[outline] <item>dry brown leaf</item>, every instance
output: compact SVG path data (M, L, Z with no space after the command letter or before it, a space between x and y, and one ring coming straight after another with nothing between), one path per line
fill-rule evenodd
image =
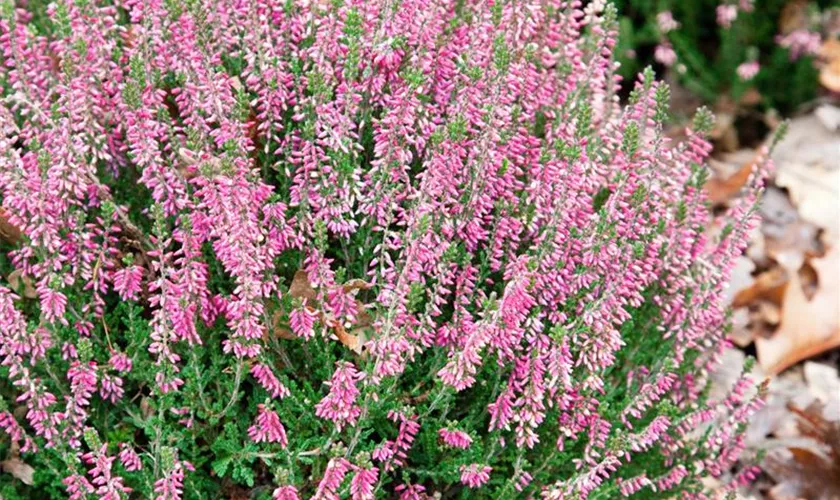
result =
M11 244L16 244L19 240L21 236L21 232L20 229L9 222L7 213L4 208L0 208L0 239L1 239Z
M802 219L812 223L823 229L835 237L840 235L840 139L838 139L835 161L838 162L838 168L823 168L796 163L787 164L784 168L780 168L776 176L777 185L787 188L792 201L796 206Z
M809 23L808 8L808 4L807 0L792 0L785 4L780 14L779 21L779 31L784 35L797 30L806 28Z
M744 162L736 172L730 176L724 179L714 177L708 180L705 186L709 199L715 204L720 204L729 200L739 193L749 179L751 173L756 160L758 157L757 155L748 162Z
M756 344L759 363L767 373L778 373L798 362L836 347L840 346L840 280L837 273L840 268L840 248L835 247L824 257L810 261L819 278L819 287L813 297L809 300L802 288L802 279L798 273L791 273L789 284L786 289L782 306L782 317L780 327L770 339L756 338Z
M801 219L813 224L829 233L828 241L836 241L840 232L840 150L840 134L825 117L837 113L836 109L825 104L819 111L792 120L784 137L773 150L772 158L776 166L776 174L775 181L778 186L787 188L792 202L797 208Z
M317 295L314 289L311 285L307 273L302 270L298 270L295 274L289 289L289 294L294 298L314 301Z
M819 54L822 59L826 61L825 65L821 68L819 78L821 84L831 91L840 93L840 41L836 37L827 39L821 46Z
M7 281L15 292L28 299L33 299L37 298L37 291L34 286L30 277L22 275L22 271L18 269L14 271L7 276Z
M796 416L798 432L801 437L797 445L789 446L787 450L772 450L762 467L778 483L769 493L770 497L779 500L791 498L805 498L809 500L840 500L840 422L830 422L823 417L823 405L815 401L804 410L793 404L788 404L788 410Z
M797 163L809 166L820 166L824 168L839 168L837 150L839 137L836 131L827 126L821 118L815 112L810 114L795 118L790 121L783 139L779 142L773 150L772 157L779 171L784 170L789 163Z
M715 123L708 136L713 140L718 151L733 152L739 150L739 142L737 130L735 128L735 121L738 105L728 95L723 95L714 105Z
M729 334L729 338L737 347L745 348L754 342L754 331L749 327L750 317L749 312L745 309L739 309L734 311L732 317L732 330Z
M351 280L343 284L343 291L346 293L351 293L352 291L368 289L372 286L369 283L363 280L359 279L351 279Z
M821 252L821 248L817 240L818 228L813 224L803 221L785 193L776 187L769 187L764 193L759 210L762 221L761 226L761 233L763 237L763 249L768 256L787 269L798 269L804 261L806 256L814 256Z
M840 130L840 107L834 106L830 104L822 104L814 111L814 115L818 118L825 128L830 131L836 131Z
M761 274L755 279L751 286L740 291L736 294L732 304L734 308L743 307L760 300L769 302L778 306L782 304L785 291L789 281L787 275L783 269L777 267Z
M758 306L758 313L761 317L762 321L770 325L776 325L780 323L781 319L781 311L779 307L769 302L760 302Z
M276 309L272 317L272 332L282 339L290 340L298 337L288 328L283 325L282 320L284 315L282 309ZM268 340L268 331L264 331L263 336L264 340Z
M298 269L294 276L288 292L291 297L305 300L307 308L312 312L316 313L323 324L332 329L334 335L339 341L357 354L361 354L365 340L364 329L372 324L373 319L365 309L364 305L360 300L355 300L359 312L352 324L348 325L350 331L336 319L318 309L317 293L310 283L307 272ZM280 338L291 339L296 338L293 332L281 324L281 320L284 314L282 310L276 310L273 317L274 331ZM349 294L356 293L360 290L370 288L370 284L362 280L354 279L342 284L344 292Z
M840 93L840 58L839 58L832 61L821 68L819 76L819 80L822 85L833 92L837 92Z
M18 458L13 457L0 462L0 466L3 470L27 485L32 485L33 483L34 469L29 465L25 463Z
M738 101L739 105L747 108L755 106L761 103L763 99L762 94L754 87L750 87L745 91L741 95Z
M753 285L754 281L752 274L756 267L752 260L745 256L741 256L736 259L731 275L728 288L724 291L724 302L731 303L736 295L743 290L749 288Z
M348 333L342 325L337 324L334 329L335 335L340 342L353 351L358 354L361 354L364 342L359 335Z
M819 55L822 59L827 60L831 60L840 59L840 40L836 37L830 37L825 40L822 44L819 51Z
M805 362L803 369L804 377L808 387L808 392L813 395L815 399L823 404L823 418L829 421L840 422L840 375L837 368L822 363L812 362Z

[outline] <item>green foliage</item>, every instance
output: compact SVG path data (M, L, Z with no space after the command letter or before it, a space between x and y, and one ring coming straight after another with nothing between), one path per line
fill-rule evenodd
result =
M788 50L780 46L776 39L780 32L779 26L785 7L792 3L787 0L765 0L755 2L755 8L750 12L740 10L736 19L729 28L718 26L716 16L716 7L728 3L721 0L616 0L616 4L622 15L619 24L619 42L616 49L616 55L621 64L620 73L629 82L646 65L655 63L653 56L655 46L665 41L672 45L677 55L677 61L671 72L680 83L695 95L708 103L714 103L723 95L727 95L737 102L749 88L754 87L762 97L761 106L788 113L817 96L819 84L813 58L808 55L792 62ZM751 82L743 82L736 73L739 64L754 59L758 60L761 70ZM680 27L665 34L661 33L656 20L657 13L670 11ZM811 12L833 6L831 0L813 0L808 4ZM656 63L660 73L666 68Z

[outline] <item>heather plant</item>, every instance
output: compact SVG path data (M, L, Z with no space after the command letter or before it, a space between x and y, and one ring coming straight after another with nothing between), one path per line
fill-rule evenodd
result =
M829 0L794 1L782 0L657 0L615 0L621 12L619 44L615 52L622 64L621 74L629 78L647 64L655 64L662 70L669 69L680 84L708 103L715 103L723 94L739 101L749 89L756 89L762 98L761 106L787 113L817 97L820 84L814 61L823 39L838 33L823 33L822 18L837 14L836 3Z
M3 218L22 233L4 242L0 291L1 418L2 498L318 498L697 498L728 494L754 474L753 467L737 468L746 423L762 401L746 374L721 398L711 398L707 389L725 343L728 318L721 299L735 257L743 250L768 163L760 160L743 196L726 212L711 218L703 189L711 115L701 109L681 144L673 144L661 133L670 94L649 69L638 77L627 107L619 105L615 55L617 10L600 2L408 0L394 1L161 0L4 2L0 24L2 102L0 109L0 181ZM720 478L722 491L706 490L707 477ZM23 463L35 469L32 481L19 472Z

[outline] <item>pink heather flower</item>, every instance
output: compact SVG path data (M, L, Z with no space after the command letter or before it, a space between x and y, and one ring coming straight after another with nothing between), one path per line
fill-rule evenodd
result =
M0 428L2 428L14 443L19 445L22 440L23 444L20 448L20 451L24 453L37 451L37 447L30 437L26 434L24 430L19 424L12 414L7 411L4 411L0 413Z
M141 282L143 275L143 269L135 265L131 265L115 272L113 276L113 285L114 289L119 295L122 300L135 300L141 289Z
M88 415L87 410L97 386L97 366L95 362L82 363L74 360L67 372L67 377L70 382L70 394L65 396L66 404L65 414L71 425L65 429L65 434L73 448L80 446L79 438L83 430L83 426Z
M721 4L716 8L717 22L718 25L724 28L729 28L736 19L738 15L738 6L731 4Z
M468 466L464 465L461 466L461 475L460 479L461 483L470 488L477 488L483 485L489 481L489 475L492 470L492 468L488 466L484 466L474 463Z
M515 483L514 488L519 492L521 492L532 482L533 478L528 472L522 471L518 476Z
M103 399L109 400L111 403L115 403L124 395L123 382L122 378L108 374L103 374L100 381L100 388L99 392Z
M185 471L191 471L195 469L189 462L177 460L177 452L173 452L174 456L171 469L164 471L163 476L155 482L154 487L155 500L181 500L183 493L183 483L185 475Z
M86 453L82 457L82 461L88 465L92 466L88 472L91 477L91 483L95 488L94 492L100 499L107 500L120 500L132 490L124 486L122 478L113 474L111 470L116 457L107 456L107 445L103 444L99 449Z
M333 458L328 463L323 476L313 497L313 500L339 500L338 491L347 473L350 469L350 465L344 458Z
M317 312L311 308L306 306L305 306L292 310L289 316L289 321L290 327L294 333L298 336L308 340L314 335L314 325L317 319Z
M286 486L281 486L275 489L272 494L272 500L300 500L297 489L293 486L289 485L284 485Z
M392 421L400 423L397 436L393 444L394 455L390 462L386 465L386 469L390 470L395 466L402 466L407 458L407 454L412 446L420 428L416 415L407 415L401 412L393 410L389 412L388 417Z
M481 353L497 330L488 321L473 325L464 331L464 344L461 349L452 353L450 360L437 374L445 384L453 387L457 391L461 391L471 386L475 381L475 375L481 362Z
M351 481L350 489L352 500L374 500L374 489L378 480L378 468L374 467L366 468L358 467Z
M401 484L395 488L395 491L400 494L399 500L428 500L429 496L425 492L425 487L418 484Z
M666 41L659 44L655 47L654 55L654 59L665 66L670 67L674 65L677 59L677 55L670 43Z
M662 476L652 481L660 491L666 491L672 489L676 486L681 483L684 478L688 476L688 472L684 465L679 464Z
M760 67L759 63L756 61L748 61L740 64L736 70L736 72L740 79L744 81L748 81L753 79L759 71Z
M438 434L442 442L448 446L455 448L464 449L468 448L472 442L472 438L465 432L458 430L451 430L444 428L438 429Z
M329 394L315 406L317 416L334 422L339 432L345 425L353 426L361 413L361 409L355 402L360 393L356 386L357 382L363 378L364 374L358 371L351 362L336 362L336 369L331 379L327 384L330 388Z
M629 445L631 450L635 452L640 452L645 451L655 444L665 432L670 428L671 424L670 420L664 416L658 416L649 424L645 430L640 433L629 436Z
M94 486L82 475L74 473L62 480L62 483L65 485L69 500L84 500L90 494L94 494Z
M66 342L62 344L61 350L62 354L62 359L66 361L78 359L78 353L76 348L72 343Z
M821 46L821 35L816 32L800 29L783 36L781 35L777 37L776 41L780 46L789 49L790 60L796 60L803 56L818 54Z
M182 407L180 408L171 408L170 411L172 414L181 417L185 417L179 419L178 423L188 429L192 428L195 422L193 411L190 407Z
M653 483L648 479L644 473L640 475L626 480L619 481L619 491L623 496L628 497L636 493L645 487L653 485Z
M130 472L137 471L142 469L142 462L139 456L136 452L133 447L122 442L120 445L121 450L119 456L120 461L126 470Z
M122 373L127 373L131 371L132 367L132 361L126 354L119 352L113 352L109 360L110 367L115 370Z
M268 408L263 403L258 406L258 414L253 424L248 430L248 434L253 441L258 442L279 443L281 447L285 447L288 441L286 436L285 429L281 423L276 412Z
M41 304L42 311L46 320L50 322L58 321L66 325L67 321L64 317L67 300L64 294L54 290L42 283L37 289Z
M664 11L657 14L656 19L657 23L660 33L665 34L671 31L678 29L680 25L673 17L672 11Z
M289 395L288 389L278 380L269 366L261 363L255 363L251 368L250 373L273 398L279 398L281 399Z

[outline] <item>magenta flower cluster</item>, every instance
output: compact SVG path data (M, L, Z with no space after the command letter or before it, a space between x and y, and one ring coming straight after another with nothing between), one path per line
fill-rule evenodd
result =
M55 479L71 498L208 498L233 481L282 499L434 498L461 490L501 498L582 498L670 492L689 498L712 498L699 481L707 475L721 477L728 492L747 476L731 474L744 447L743 426L762 403L746 376L723 401L708 401L704 389L725 345L727 318L722 299L733 261L744 248L768 162L760 161L742 199L712 220L702 190L710 115L701 111L681 144L663 135L669 90L646 72L625 105L619 101L613 54L617 33L616 13L610 4L572 0L189 0L58 0L52 3L3 1L0 25L0 192L3 215L23 236L3 247L20 279L0 284L0 351L5 382L0 425L16 453L45 463L43 484Z

